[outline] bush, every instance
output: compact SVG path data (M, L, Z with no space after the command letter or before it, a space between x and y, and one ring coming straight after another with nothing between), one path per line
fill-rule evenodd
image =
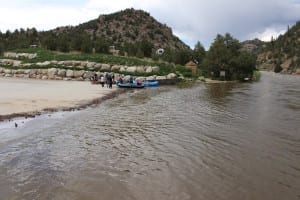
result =
M177 65L176 67L176 71L183 75L185 77L192 77L193 75L192 70L189 68L183 66Z

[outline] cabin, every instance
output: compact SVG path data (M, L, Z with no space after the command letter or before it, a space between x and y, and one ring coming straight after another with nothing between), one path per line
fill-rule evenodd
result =
M190 70L191 68L192 73L195 74L197 73L197 68L198 68L196 63L193 61L189 61L189 62L185 64L185 67L189 68Z

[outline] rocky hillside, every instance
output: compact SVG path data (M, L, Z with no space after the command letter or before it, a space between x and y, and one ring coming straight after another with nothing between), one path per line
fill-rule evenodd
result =
M264 70L281 71L281 73L295 73L300 74L300 20L293 27L289 28L284 35L280 35L277 39L272 41L268 43L261 53L258 54L257 60L258 68Z
M162 24L156 20L145 11L132 9L126 9L126 10L106 15L100 15L98 18L74 27L70 26L56 28L55 30L48 31L42 34L46 39L50 35L54 35L66 38L70 43L72 49L79 50L83 48L81 43L78 47L76 43L80 43L80 41L90 39L97 51L97 46L104 46L98 52L105 51L105 48L113 46L119 50L123 50L126 52L136 49L137 52L140 48L144 54L150 54L154 50L161 48L170 48L176 50L188 49L190 48L172 33L172 29L164 24Z
M244 51L251 53L253 53L257 55L258 54L262 51L262 49L266 47L266 42L264 42L256 38L257 39L251 40L247 40L243 42L241 42L241 50Z
M190 50L190 48L172 33L172 29L164 24L162 24L156 20L145 11L132 9L127 9L122 11L106 15L101 15L96 19L90 21L76 26L66 26L47 31L39 32L35 29L24 29L16 30L13 32L0 33L0 53L4 51L23 48L27 48L32 45L39 46L51 50L56 50L64 52L75 51L79 51L87 53L94 51L98 53L108 53L113 51L122 55L126 54L139 57L150 57L158 48L171 49L177 51L186 50Z

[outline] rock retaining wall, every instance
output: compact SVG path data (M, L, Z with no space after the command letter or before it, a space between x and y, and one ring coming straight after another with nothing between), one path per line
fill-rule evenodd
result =
M53 67L62 68L68 68L72 69L75 68L84 70L99 71L113 71L117 72L142 73L152 73L159 72L160 68L157 66L133 66L115 65L85 61L77 61L73 60L59 61L54 60L41 62L33 63L23 63L23 62L19 60L9 59L0 59L0 65L4 66L9 67L11 66L20 68L24 67L28 68L32 67L36 68L37 67L49 68Z
M99 76L101 75L105 75L105 73L110 73L108 72L100 72L92 71L64 69L55 68L43 69L16 69L18 70L3 68L0 67L0 77L6 77L25 78L29 78L47 80L64 80L68 81L72 80L81 81L89 81L91 78L95 73ZM165 76L159 76L155 75L151 76L144 76L136 77L136 79L143 80L158 80L160 83L165 84L171 84L176 83L173 81L177 79L177 75L173 73L171 73ZM120 73L114 73L115 78L116 80L121 76L125 78L125 80L129 80L130 75L125 76L124 74Z

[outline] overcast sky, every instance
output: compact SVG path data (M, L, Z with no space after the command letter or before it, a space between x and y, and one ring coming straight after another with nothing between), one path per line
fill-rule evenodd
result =
M249 39L259 38L266 41L270 40L271 36L275 37L285 32L288 25L292 25L300 20L300 0L0 0L0 29L3 33L8 29L12 31L21 28L30 28L34 27L40 30L47 30L55 28L58 26L75 25L97 18L101 14L107 14L128 8L142 9L148 12L155 18L162 23L164 23L173 29L173 33L193 48L197 41L200 41L207 49L218 33L223 34L228 32L241 41Z

